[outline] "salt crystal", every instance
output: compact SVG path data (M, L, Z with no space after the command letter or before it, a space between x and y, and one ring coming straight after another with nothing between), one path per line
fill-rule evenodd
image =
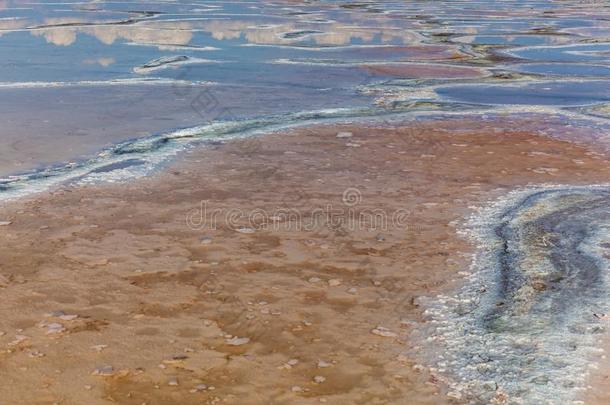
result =
M234 346L238 346L243 345L249 343L250 339L246 337L241 338L237 337L234 337L230 339L225 340L228 345Z
M384 327L378 326L378 327L372 330L371 329L371 333L379 336L386 337L395 337L399 336L395 333Z
M331 367L332 365L332 364L327 362L323 360L319 360L317 364L317 367L320 368L324 368Z
M256 231L252 228L249 228L246 227L242 228L236 229L237 232L244 234L251 234L255 232Z
M109 376L114 374L114 369L112 366L108 365L103 365L105 366L100 366L96 367L92 373L92 375L101 376Z

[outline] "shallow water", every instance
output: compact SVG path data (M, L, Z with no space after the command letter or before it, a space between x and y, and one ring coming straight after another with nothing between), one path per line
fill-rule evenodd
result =
M287 1L249 2L151 2L145 1L33 3L15 0L0 2L0 135L0 176L86 158L117 143L217 121L232 121L272 115L339 108L363 108L381 105L388 110L397 102L427 102L437 111L455 111L467 103L496 109L514 106L551 107L561 114L564 107L594 106L608 101L607 83L610 55L608 10L580 2L516 2L494 1L429 2L371 2L325 1L312 4ZM398 91L387 83L399 79L414 79ZM595 126L605 127L598 113ZM591 107L578 112L587 115ZM402 107L400 114L410 114Z

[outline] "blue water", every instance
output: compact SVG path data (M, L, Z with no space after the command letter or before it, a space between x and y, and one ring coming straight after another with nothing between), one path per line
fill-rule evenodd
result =
M552 108L558 114L579 112L579 119L609 102L607 79L610 73L610 45L607 40L609 10L577 1L369 1L267 2L189 1L163 2L136 1L92 2L73 1L30 3L7 0L0 12L0 119L4 124L0 131L0 175L13 175L87 160L123 142L164 136L178 129L249 120L268 122L270 117L283 116L286 124L297 122L296 113L337 109L347 117L420 113L429 106L430 111L475 114L517 106L521 109ZM424 63L434 64L439 76L421 74ZM471 68L472 77L463 78L452 68ZM603 115L594 114L595 124L604 127Z
M503 105L539 105L572 106L610 102L610 80L598 81L575 81L569 82L561 81L524 83L523 85L508 86L496 85L474 85L450 86L439 88L437 94L458 100L488 104Z
M544 63L540 64L536 63L528 64L514 66L513 69L522 72L531 73L548 76L559 76L568 77L572 76L577 77L597 77L604 78L610 75L610 65L597 65L585 63Z

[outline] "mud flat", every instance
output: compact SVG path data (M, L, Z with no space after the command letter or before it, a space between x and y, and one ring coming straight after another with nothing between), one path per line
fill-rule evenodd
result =
M590 403L603 403L603 388L592 382L608 378L598 342L605 321L591 314L603 312L606 232L608 194L605 187L610 168L606 157L587 148L525 130L530 124L517 117L508 125L492 129L490 121L463 120L411 123L396 127L366 125L310 127L193 149L160 173L130 183L62 187L0 206L0 396L9 403L121 403L350 404L421 403L553 400L591 396ZM473 304L456 301L468 297L472 286L484 284L488 289L472 294ZM482 391L459 386L467 379L485 382ZM490 369L471 369L474 350ZM600 368L590 375L579 376L600 360ZM330 205L336 216L319 216ZM574 374L574 385L564 384ZM533 359L526 367L518 362ZM577 389L592 385L586 393Z

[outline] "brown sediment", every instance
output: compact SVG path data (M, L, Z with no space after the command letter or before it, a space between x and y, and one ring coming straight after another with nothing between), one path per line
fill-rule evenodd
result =
M301 404L320 403L347 404L444 402L443 388L436 377L416 366L406 352L414 348L407 334L423 322L417 297L438 293L459 283L459 271L467 268L472 247L456 235L455 225L476 205L521 185L543 183L587 184L607 181L610 167L605 157L568 142L545 138L520 129L528 126L515 120L512 125L493 132L477 122L454 120L410 127L324 126L303 129L194 150L161 174L131 184L63 189L0 207L0 219L13 222L0 228L0 333L0 398L10 403L86 403L165 404L170 403ZM378 229L350 225L346 216L302 230L296 222L264 227L260 215L252 215L257 228L253 233L237 232L240 227L251 227L245 216L254 212L266 212L270 221L283 221L278 212L300 212L304 220L329 205L340 212L406 212L406 221ZM217 212L217 229L194 222L203 201L208 213ZM111 376L90 375L98 366L112 365ZM65 330L51 335L43 321L62 324ZM69 320L47 315L60 310L79 317ZM224 220L226 213L242 212L230 226ZM213 388L191 393L199 383ZM343 201L345 189L357 199ZM336 133L349 131L352 137L337 138ZM15 343L17 334L28 338ZM327 380L315 383L316 375Z
M610 392L608 388L610 381L610 360L607 356L607 354L610 349L610 339L606 336L602 341L601 347L603 350L595 360L595 362L591 371L592 377L588 380L589 385L587 390L579 399L588 404L605 404L610 403ZM610 316L604 320L604 326L606 330L610 325Z
M385 76L404 78L472 78L484 76L484 72L480 69L471 67L443 65L417 64L402 65L398 64L385 64L383 65L366 65L362 68L373 74Z

